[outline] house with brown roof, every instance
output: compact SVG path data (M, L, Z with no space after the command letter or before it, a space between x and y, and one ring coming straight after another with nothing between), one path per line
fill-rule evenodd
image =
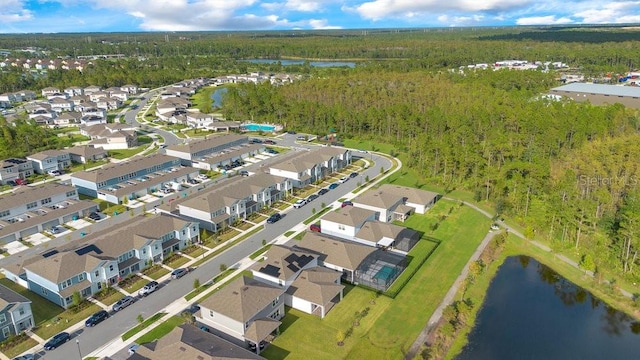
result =
M322 233L325 234L342 238L353 239L365 222L375 220L377 216L377 213L371 210L360 208L353 206L347 206L334 211L330 211L320 219Z
M401 251L408 252L415 246L420 239L421 234L415 230L393 224L376 221L367 221L362 225L353 238L354 241L367 245L390 249L396 249Z
M0 341L3 341L10 337L32 328L35 324L35 322L31 308L31 300L17 293L3 285L0 285Z
M185 161L181 162L185 165L192 165L193 161L208 155L219 153L229 148L248 144L249 140L247 136L234 134L224 134L226 135L214 136L209 136L203 139L192 140L187 142L169 146L165 150L166 155L177 157Z
M127 360L173 360L177 359L214 360L226 359L243 360L259 360L264 358L240 346L234 344L211 333L203 331L192 325L183 324L176 327L166 335L155 341L140 346L133 355L129 356Z
M81 112L72 111L62 113L53 119L53 126L56 127L76 126L80 123L82 116Z
M318 266L316 255L301 249L295 249L282 245L275 245L269 249L263 257L262 261L258 262L251 267L254 279L266 281L274 285L287 289L304 269L312 268Z
M226 285L199 304L201 308L196 315L196 320L201 324L239 340L251 344L257 345L264 341L274 332L279 332L280 320L285 315L283 294L284 289L244 276ZM259 346L256 347L259 354Z
M171 204L169 211L177 210L181 216L200 221L202 227L212 231L217 231L239 219L244 219L251 214L282 199L286 193L292 191L291 182L287 179L262 173L243 178L219 187L211 187L175 201Z
M197 222L189 222L170 215L161 214L152 217L140 216L131 219L115 228L111 228L93 233L78 240L49 249L45 252L24 260L24 265L19 268L4 268L10 279L17 278L26 279L28 289L62 307L68 307L72 302L72 296L76 291L84 298L99 292L106 285L115 284L130 273L136 273L147 267L149 263L161 262L172 252L177 251L199 240L199 227Z
M379 212L378 220L385 222L391 222L395 220L404 221L411 213L415 212L423 214L434 205L439 197L437 193L418 189L391 184L384 184L376 189L372 189L357 197L353 201L353 206Z
M81 134L91 138L89 145L96 147L100 147L106 150L123 149L127 149L138 145L136 127L128 124L112 123L101 123L91 126L82 126L80 129Z
M283 160L269 166L269 173L274 175L288 178L292 180L294 187L303 187L316 181L323 179L329 175L347 166L351 163L351 150L339 147L323 147L307 151L302 151L295 156Z
M103 148L90 146L88 145L84 145L82 146L76 146L66 149L66 150L70 155L72 162L81 163L85 164L89 162L101 160L107 158L107 152Z

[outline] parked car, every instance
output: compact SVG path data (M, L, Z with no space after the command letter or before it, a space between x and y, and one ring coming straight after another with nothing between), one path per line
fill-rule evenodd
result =
M250 143L259 144L264 142L261 139L253 138L249 140Z
M61 332L56 335L49 340L49 341L45 343L44 348L46 350L53 350L70 340L70 334L66 332Z
M270 154L278 154L279 152L277 150L269 148L268 148L264 151Z
M350 179L347 177L342 177L337 181L340 183L344 183L348 181Z
M282 215L279 213L275 213L268 218L266 222L269 224L272 224L278 221L282 218Z
M358 176L358 173L356 172L354 172L349 175L350 178L354 178Z
M187 182L190 184L194 185L199 184L199 181L195 179L189 179Z
M28 181L27 180L18 178L18 179L15 180L16 184L21 185L27 185L28 183Z
M186 268L180 268L173 270L171 273L171 278L174 279L178 279L182 277L188 273L188 269Z
M151 281L138 291L138 295L141 296L146 296L154 292L158 289L159 285L157 281Z
M333 183L331 184L327 187L331 190L335 189L340 185L337 183Z
M320 196L316 194L313 194L311 195L307 198L307 202L310 202L318 198Z
M100 220L101 218L100 214L99 214L96 212L91 212L88 216L89 219L96 221Z
M293 135L297 134L295 131L291 130L287 131L287 134L292 134Z
M350 201L346 200L348 201L343 201L341 205L341 208L343 208L347 206L353 206L353 205L352 201Z
M89 317L85 322L85 326L88 327L92 327L107 319L109 317L109 313L105 310L100 310Z
M126 296L120 300L113 305L112 310L115 312L122 310L130 305L134 302L134 298L130 296Z
M325 194L329 192L329 190L325 188L324 188L320 190L319 189L318 195L320 195L320 196Z
M208 179L208 176L205 174L200 174L196 177L199 179L204 180Z
M137 344L133 344L128 348L128 352L130 356L131 355L135 354L139 347L139 345Z
M240 173L241 176L249 176L249 172L246 170L241 170Z
M315 232L321 232L321 228L320 225L316 224L312 224L311 226L310 224L309 230Z
M308 140L307 139L306 136L302 135L301 136L297 136L297 140L304 141Z
M62 233L63 232L67 229L64 228L59 226L54 226L50 229L45 231L48 233L53 235Z
M307 204L307 200L303 199L300 199L295 202L293 206L295 208L300 208Z
M52 171L48 171L47 174L51 176L58 176L62 175L62 172L58 170L50 170Z
M491 225L491 230L499 230L500 228L498 224L495 223Z
M5 183L8 185L12 186L16 186L19 185L15 182L17 181L12 180L10 180Z
M272 140L268 139L266 140L264 140L263 143L265 144L272 145L276 145L276 142Z
M35 359L35 355L33 354L27 354L23 355L13 358L13 360L33 360Z

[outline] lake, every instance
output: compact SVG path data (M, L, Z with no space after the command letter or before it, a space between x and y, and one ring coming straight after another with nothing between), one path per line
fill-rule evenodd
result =
M640 359L640 324L627 315L608 306L585 290L569 282L547 267L528 257L509 257L498 271L489 288L483 307L479 312L475 327L469 335L469 342L456 360L536 359Z
M305 60L297 60L275 59L249 59L244 61L259 64L274 64L280 62L283 66L292 65L300 65L304 64ZM313 67L345 67L354 68L356 64L355 62L331 61L310 61L309 64Z

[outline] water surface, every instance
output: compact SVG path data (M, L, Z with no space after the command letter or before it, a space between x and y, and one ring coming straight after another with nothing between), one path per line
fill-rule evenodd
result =
M539 359L640 359L640 324L627 315L608 306L583 289L569 282L549 268L526 256L508 258L498 271L488 290L484 305L478 314L476 325L469 335L469 342L457 359L462 360Z

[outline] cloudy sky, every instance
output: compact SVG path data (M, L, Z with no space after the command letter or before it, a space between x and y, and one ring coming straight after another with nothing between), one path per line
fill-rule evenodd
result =
M461 0L0 0L0 33L65 32L158 31L247 30L328 29L476 26L625 23L640 23L640 0Z

